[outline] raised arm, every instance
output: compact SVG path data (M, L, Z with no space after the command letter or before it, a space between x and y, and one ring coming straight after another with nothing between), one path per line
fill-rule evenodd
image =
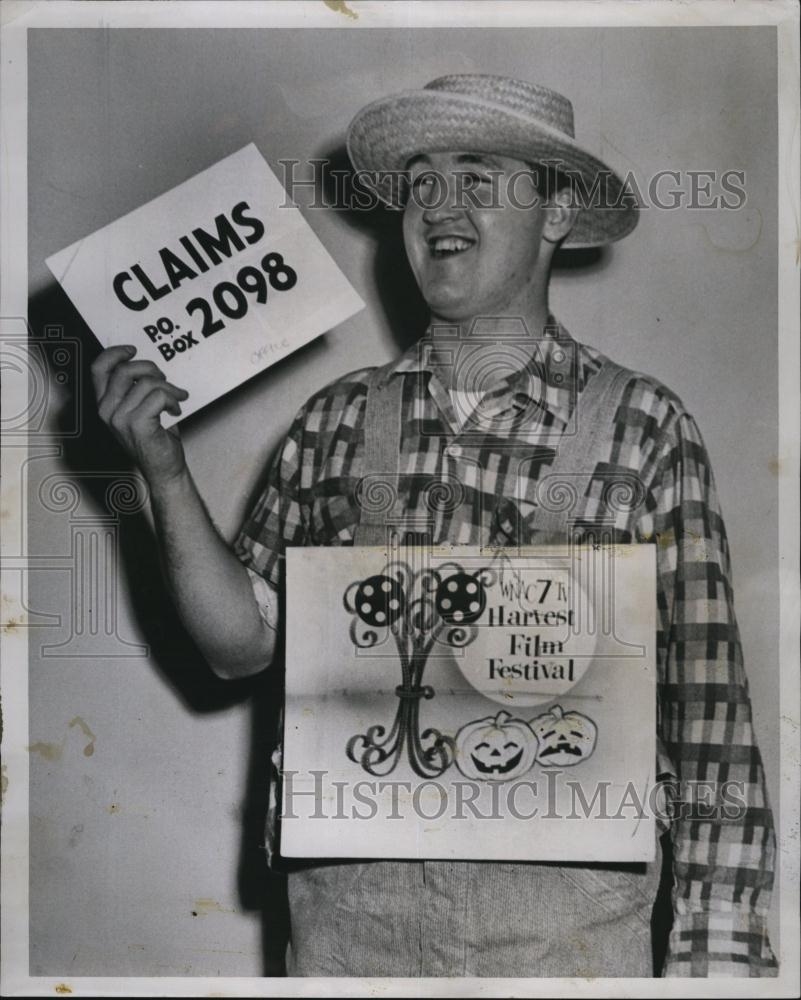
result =
M258 603L250 574L217 531L191 477L177 429L161 427L161 412L180 415L180 404L189 394L168 382L165 376L153 362L134 360L134 347L116 346L102 351L92 367L99 414L139 467L148 484L165 575L178 612L201 653L217 676L233 679L253 674L267 667L273 659L278 608L277 594L265 583L261 584Z

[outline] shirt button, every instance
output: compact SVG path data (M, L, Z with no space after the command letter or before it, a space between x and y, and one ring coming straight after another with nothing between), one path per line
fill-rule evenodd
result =
M448 447L447 452L451 457L455 458L459 458L463 455L463 450L461 446L457 444L455 444Z

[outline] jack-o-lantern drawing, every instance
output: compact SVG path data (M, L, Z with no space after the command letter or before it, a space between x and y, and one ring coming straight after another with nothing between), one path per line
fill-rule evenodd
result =
M538 741L530 726L523 720L514 718L507 712L502 711L495 715L468 723L460 729L455 738L455 760L460 771L468 778L486 780L506 780L520 776L532 766L537 755Z
M575 711L565 712L560 705L554 705L549 712L530 721L529 725L536 735L539 743L537 762L543 766L569 766L577 764L586 759L593 753L597 739L597 728L594 722L585 715Z
M403 613L405 599L403 589L399 582L387 576L375 575L361 583L356 593L354 604L359 618L368 625L380 627L390 625Z

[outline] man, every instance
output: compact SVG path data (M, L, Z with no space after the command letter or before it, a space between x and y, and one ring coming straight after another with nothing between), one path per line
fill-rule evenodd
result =
M408 260L431 315L429 329L415 348L378 373L364 368L336 380L302 406L272 467L268 484L232 551L219 537L191 480L177 433L160 427L160 412L179 413L184 394L148 362L133 361L134 349L110 348L93 365L100 413L132 454L148 481L167 574L180 613L212 668L222 677L239 677L263 669L272 662L282 599L282 556L287 545L353 545L364 517L364 477L378 474L393 483L404 520L434 543L533 544L547 537L536 487L575 442L595 433L570 516L579 529L612 521L616 540L657 544L659 772L681 781L740 782L741 808L679 811L671 826L674 863L673 920L666 975L773 975L776 964L764 931L775 846L760 757L756 747L729 580L728 548L707 456L697 427L676 396L654 379L625 370L604 406L587 403L610 371L620 371L597 351L574 340L548 312L548 281L554 253L561 245L595 246L631 232L638 218L616 175L574 141L570 101L547 88L496 76L445 76L422 89L373 102L351 122L347 145L356 168L378 172L378 189L385 201L397 201L397 172L409 173L402 228ZM306 975L652 976L649 924L659 867L382 861L305 867L289 873L292 973ZM371 468L367 459L390 426L400 428L393 468ZM370 394L395 383L397 411L369 421ZM510 373L497 359L522 337L529 360ZM458 482L459 503L432 505L430 487ZM637 482L631 503L612 503L608 484ZM443 329L451 349L441 351Z

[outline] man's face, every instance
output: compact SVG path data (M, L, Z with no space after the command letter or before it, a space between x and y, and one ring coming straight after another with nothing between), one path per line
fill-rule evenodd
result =
M524 162L510 157L457 151L420 155L408 163L412 191L403 218L404 243L414 276L434 317L454 322L468 320L477 316L527 316L545 290L550 253L543 253L544 202L536 191L532 174Z

